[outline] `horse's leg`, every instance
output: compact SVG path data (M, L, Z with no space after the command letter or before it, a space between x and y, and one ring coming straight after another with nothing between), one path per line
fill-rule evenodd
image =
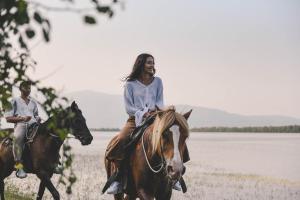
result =
M155 197L156 200L170 200L172 195L172 187L168 180L166 178L163 180L157 185L159 185Z
M144 189L139 189L138 191L138 195L141 200L154 200L154 197L146 192Z
M5 200L4 193L4 182L2 178L0 181L0 188L1 200Z
M169 192L163 195L161 194L157 195L155 199L158 200L170 200L171 198L171 194L173 193Z
M41 200L43 196L45 190L45 186L46 187L44 182L41 180L40 182L39 189L38 193L37 200Z
M122 193L118 193L120 194L115 194L114 197L115 200L124 200L124 194Z
M123 199L128 200L136 200L136 198L135 197L131 195L132 196L128 195L125 195L127 196Z
M60 200L60 196L59 193L54 186L50 179L50 177L48 173L46 172L40 172L38 173L37 174L38 178L44 183L45 187L49 190L52 195L54 199L55 200ZM42 189L41 187L40 189Z

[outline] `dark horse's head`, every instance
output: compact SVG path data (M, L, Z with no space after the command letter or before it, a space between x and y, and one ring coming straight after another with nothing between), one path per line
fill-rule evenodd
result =
M189 135L189 130L187 120L191 114L192 110L182 115L176 112L174 107L172 106L164 111L160 111L160 114L158 114L154 122L153 132L151 141L152 143L152 155L157 154L165 159L166 165L165 167L168 178L174 181L179 179L182 175L184 169L183 162L183 156L186 149L186 140Z
M81 111L78 107L76 103L73 101L71 105L67 110L68 110L68 121L69 127L71 134L75 136L75 138L79 140L80 141L82 145L86 145L90 144L93 139L93 137L90 132L86 124L86 121Z

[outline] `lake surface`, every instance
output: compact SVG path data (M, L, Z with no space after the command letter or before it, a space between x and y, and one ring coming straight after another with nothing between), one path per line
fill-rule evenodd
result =
M199 166L199 173L209 167L228 172L236 173L251 174L274 177L275 178L287 179L293 181L300 181L300 134L256 133L202 133L192 132L187 142L189 148L191 160L187 165L195 165ZM103 156L106 147L109 141L116 133L114 132L93 132L94 139L91 145L82 147L78 141L72 139L70 142L74 149L75 154L86 155L96 155Z

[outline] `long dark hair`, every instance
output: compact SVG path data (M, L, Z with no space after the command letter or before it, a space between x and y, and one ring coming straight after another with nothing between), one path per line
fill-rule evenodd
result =
M141 74L143 72L146 61L148 57L152 57L154 61L154 57L150 54L144 53L137 56L136 60L132 69L132 71L128 76L123 79L125 81L133 81L137 79ZM154 75L155 73L155 67L154 69Z

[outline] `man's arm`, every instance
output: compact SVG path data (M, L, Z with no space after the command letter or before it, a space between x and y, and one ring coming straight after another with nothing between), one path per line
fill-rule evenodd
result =
M29 121L31 118L30 116L8 116L7 118L6 116L6 120L8 123L12 123L25 122Z
M17 108L17 104L14 98L11 102L11 106L10 110L7 111L4 115L5 118L8 123L12 123L25 122L29 121L32 118L29 116L17 116L16 112Z

